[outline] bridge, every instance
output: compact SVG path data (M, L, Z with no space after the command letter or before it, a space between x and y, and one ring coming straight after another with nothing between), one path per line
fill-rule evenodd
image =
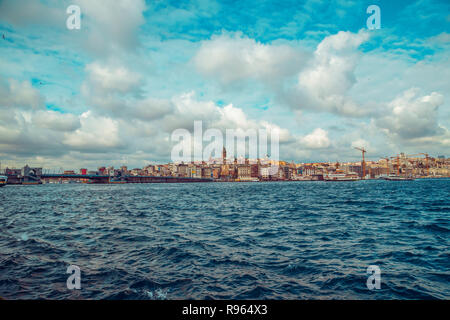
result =
M81 180L87 183L101 183L105 184L112 183L110 184L129 183L179 183L202 182L212 182L215 180L208 178L177 177L167 176L131 176L131 175L115 177L107 175L96 175L66 174L43 174L39 177L44 181L57 180Z
M109 183L110 177L111 176L105 175L92 175L70 174L61 174L55 173L57 174L42 174L40 177L41 181L47 182L52 181L60 181L81 180L87 183Z

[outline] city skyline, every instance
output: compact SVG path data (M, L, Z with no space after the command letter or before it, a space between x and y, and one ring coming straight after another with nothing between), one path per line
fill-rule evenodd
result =
M65 170L80 170L78 169L96 170L101 167L109 168L110 167L115 168L126 167L136 169L144 168L147 166L177 164L199 164L203 163L210 164L224 164L223 157L188 161L175 161L161 162L149 160L145 161L141 166L130 166L125 162L121 162L121 160L116 160L112 162L97 164L93 166L85 166L80 164L76 167L65 166L53 167L45 167L44 163L40 162L25 162L21 163L17 162L4 162L0 161L0 173L6 169L16 169L25 166L45 168L49 172L61 172ZM274 160L270 159L270 157L260 158L255 158L227 156L226 158L225 164L232 164L236 159L239 164L245 163L246 160L252 163L256 163L260 160L264 160L268 163L279 163L294 164L298 165L303 164L325 164L344 163L362 163L361 154L359 160L351 159L340 159L320 161L297 161L284 159ZM376 158L371 158L366 155L365 162L371 162L375 163L389 159L389 161L395 161L397 155L401 158L410 158L409 155L401 152L393 156L388 156ZM448 156L441 154L434 155L416 152L412 154L415 158L420 158L421 155L424 160L426 159L425 155L431 159L449 159Z
M40 177L42 175L49 175L50 180L59 179L63 176L151 176L170 177L195 178L210 178L215 180L238 181L252 181L256 178L260 180L308 180L314 176L322 176L320 180L330 174L341 172L347 175L355 174L364 179L376 179L385 177L389 175L429 178L450 176L450 159L442 155L434 157L426 153L407 154L401 153L393 157L384 157L377 160L367 159L364 155L361 161L307 162L298 163L281 160L273 160L268 157L254 159L246 157L230 157L224 146L221 157L195 161L178 161L166 163L150 163L141 167L129 167L123 164L118 167L110 165L99 166L92 168L81 167L77 168L61 168L55 169L39 167L26 164L24 167L7 167L0 171L15 180L30 176ZM364 148L355 148L361 150L365 156L366 152ZM52 174L63 175L52 178ZM17 184L18 180L12 184Z
M78 0L61 2L43 1L3 2L0 6L1 55L0 96L0 157L3 167L25 163L53 168L81 166L95 168L99 162L116 166L142 167L148 162L165 163L170 161L171 133L179 128L193 131L194 121L203 121L206 129L278 129L280 133L280 159L298 162L358 161L361 153L353 147L365 147L369 158L375 159L403 152L407 154L422 152L437 156L450 154L450 90L445 80L450 78L449 51L449 16L441 13L450 11L447 1L382 1L360 2L286 1L279 4L257 1L223 3L214 1L168 2L123 1L115 4ZM79 6L82 14L80 29L71 30L66 27L67 9L71 4ZM368 30L366 9L375 3L381 9L381 29Z

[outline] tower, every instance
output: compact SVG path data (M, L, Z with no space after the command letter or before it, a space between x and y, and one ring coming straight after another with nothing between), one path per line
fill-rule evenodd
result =
M226 164L226 154L227 156L226 152L226 149L227 148L223 147L222 158L223 164Z

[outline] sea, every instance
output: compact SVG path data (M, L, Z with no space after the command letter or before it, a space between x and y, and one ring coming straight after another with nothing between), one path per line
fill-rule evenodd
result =
M0 297L6 299L147 299L151 300L210 299L450 299L450 179L422 179L413 181L382 181L378 180L343 182L300 181L296 182L123 184L119 185L69 184L52 184L33 186L7 186L0 189ZM75 282L71 265L79 269L79 289L72 287Z

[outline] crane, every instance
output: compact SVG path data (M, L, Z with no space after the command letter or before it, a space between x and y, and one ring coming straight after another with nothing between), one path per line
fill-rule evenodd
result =
M362 179L365 179L366 174L365 173L365 153L367 152L364 148L354 147L356 149L362 152Z

